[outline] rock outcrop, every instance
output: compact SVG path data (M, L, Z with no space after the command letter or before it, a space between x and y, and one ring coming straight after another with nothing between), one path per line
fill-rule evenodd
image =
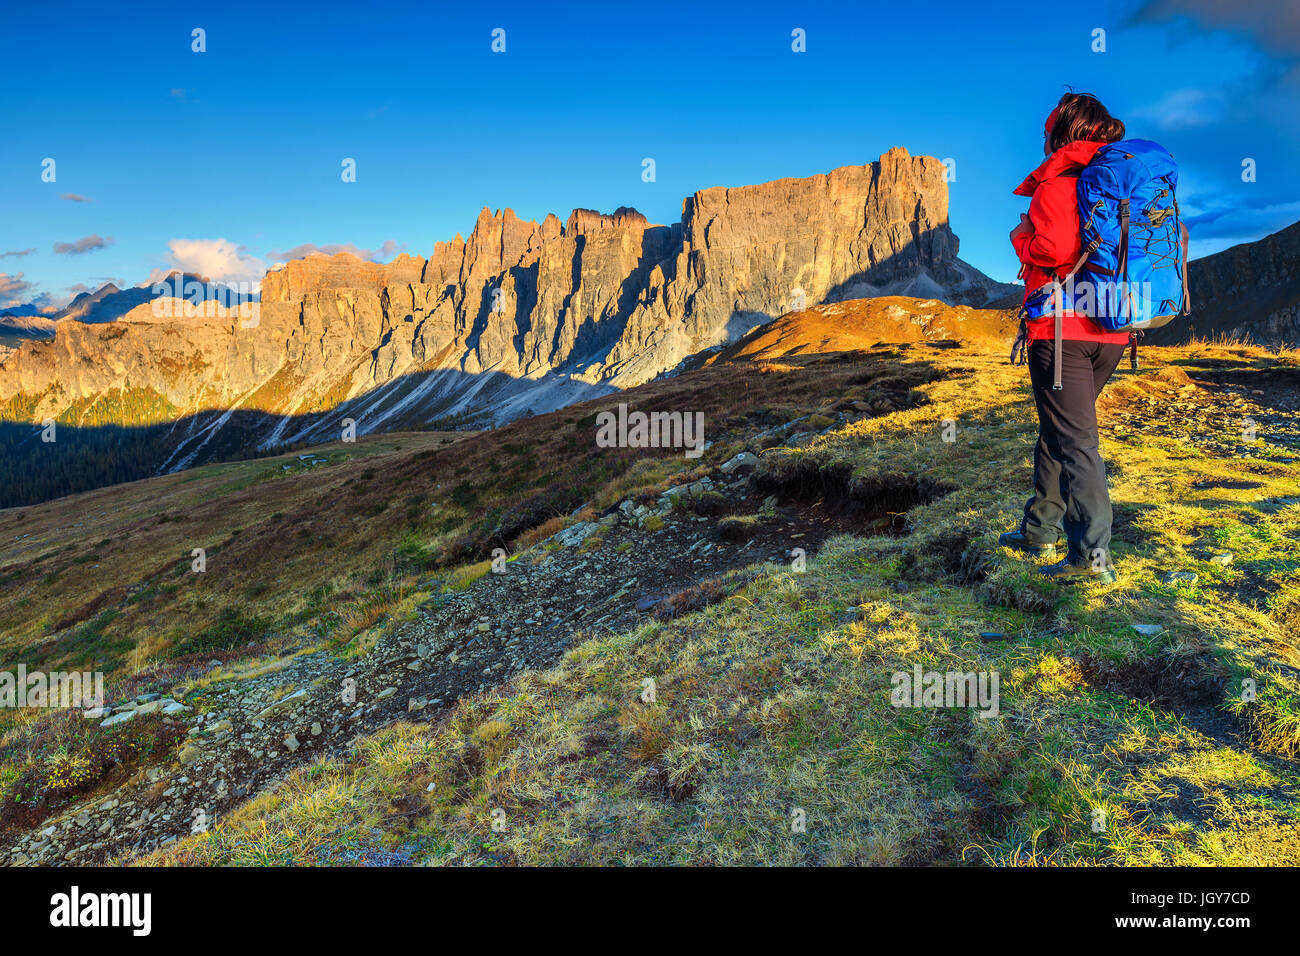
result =
M782 314L824 302L896 294L980 307L1010 290L957 259L958 240L949 227L944 166L896 147L872 164L746 187L705 189L684 200L681 222L658 226L628 207L608 215L577 208L563 224L552 214L539 223L483 208L468 238L437 244L429 258L405 255L383 265L344 254L308 256L267 273L255 319L209 302L200 314L158 319L158 303L147 303L107 327L60 320L53 341L29 343L0 362L0 415L26 420L68 416L78 408L100 407L107 395L124 408L148 408L157 420L191 416L165 469L183 467L230 448L230 441L212 441L237 412L263 415L245 438L263 446L336 437L346 419L360 432L434 422L445 425L499 423L647 381Z
M372 262L341 252L333 255L315 254L291 261L266 273L261 286L261 301L266 302L293 302L313 293L334 288L364 289L378 294L387 285L421 283L426 262L423 258L402 254L388 264Z

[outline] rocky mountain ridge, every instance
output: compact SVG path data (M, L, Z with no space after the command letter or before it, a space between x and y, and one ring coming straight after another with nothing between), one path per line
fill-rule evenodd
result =
M1189 263L1188 276L1192 311L1187 317L1148 334L1151 341L1162 344L1186 342L1190 337L1211 338L1219 336L1238 337L1253 343L1271 347L1300 345L1300 221L1258 241L1240 244Z
M896 147L874 163L752 186L705 189L685 199L680 223L656 226L628 207L606 214L576 208L564 223L551 214L540 222L522 220L511 210L481 212L469 237L436 244L429 258L404 255L384 265L342 254L309 256L267 273L255 318L211 305L200 314L158 319L158 302L142 303L109 327L59 322L52 341L28 343L0 362L0 415L15 420L58 418L76 423L87 408L125 425L129 409L149 408L152 422L186 420L173 453L158 469L175 470L251 443L263 447L336 438L349 421L358 432L441 423L497 424L647 381L706 349L725 344L776 316L822 302L900 293L979 307L1009 291L957 258L958 240L949 227L944 166ZM237 412L242 432L225 436Z

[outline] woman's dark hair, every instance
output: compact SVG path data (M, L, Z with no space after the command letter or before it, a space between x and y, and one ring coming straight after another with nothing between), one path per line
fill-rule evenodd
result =
M1057 117L1049 134L1048 149L1052 152L1072 142L1084 140L1112 143L1124 139L1125 129L1123 122L1111 116L1103 104L1092 94L1078 94L1070 92L1063 95L1056 108Z

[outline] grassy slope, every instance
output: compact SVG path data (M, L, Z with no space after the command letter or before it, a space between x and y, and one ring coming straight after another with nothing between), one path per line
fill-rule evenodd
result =
M1034 579L1032 562L996 548L996 532L1014 525L1029 479L1033 421L1022 371L1006 367L1001 348L927 355L953 374L923 387L932 403L846 426L807 447L764 454L759 475L769 486L859 493L929 479L958 490L910 513L906 535L834 539L803 573L770 564L719 605L668 623L649 623L629 633L578 636L573 650L551 670L524 673L491 694L463 701L436 723L399 724L357 743L349 760L321 762L254 800L214 829L155 854L148 863L194 864L339 861L386 849L420 862L497 863L1287 863L1300 863L1299 683L1294 636L1300 597L1300 505L1260 506L1261 500L1300 494L1296 468L1259 445L1245 461L1213 454L1194 438L1102 424L1117 510L1119 586L1059 591ZM917 663L939 670L999 671L1002 714L987 720L966 710L891 708L888 677ZM1121 387L1162 396L1154 413L1168 415L1168 382L1151 374ZM1261 352L1234 348L1201 354L1265 366L1276 361ZM1196 585L1161 584L1162 570L1195 569ZM805 374L794 360L765 368L769 378ZM1224 569L1204 559L1224 547L1236 552L1236 564ZM1198 489L1195 483L1244 479L1254 487ZM1133 623L1161 624L1164 633L1142 638ZM1260 699L1243 703L1239 687L1249 677ZM1156 367L1184 353L1148 351ZM655 702L640 699L646 677L655 680ZM944 421L957 422L956 442L943 442ZM852 392L845 381L826 381L830 394ZM984 642L980 631L1004 631L1007 640ZM704 464L736 450L723 442ZM806 832L791 831L801 810Z
M411 503L390 486L372 497L369 487L378 467L410 470L466 435L445 433L393 433L312 449L330 464L308 466L294 454L260 460L209 465L172 475L89 492L30 507L0 511L0 661L52 668L93 667L107 672L132 673L179 654L213 655L262 636L269 630L302 631L331 609L337 612L378 585L401 540L393 533L376 533L376 528L395 529L389 509L404 509ZM195 548L206 551L206 572L192 572Z
M499 431L468 437L460 433L394 433L316 447L330 465L297 466L297 455L212 465L0 513L0 661L48 667L94 665L99 669L131 674L180 655L211 657L271 633L292 644L329 637L343 643L445 566L475 559L566 516L583 503L615 504L626 487L665 486L685 477L681 460L655 450L599 449L592 442L596 409L618 404L615 396L515 423ZM749 416L769 416L774 425L821 404L824 377L815 371L756 378L748 367L722 366L644 386L635 392L641 407L703 411L711 441L755 426ZM193 548L206 549L207 571L190 572Z

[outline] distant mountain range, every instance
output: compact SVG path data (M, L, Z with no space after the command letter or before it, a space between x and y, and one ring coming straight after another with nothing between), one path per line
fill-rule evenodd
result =
M65 308L45 312L31 302L0 310L0 341L11 339L9 344L29 338L49 338L54 336L54 324L61 319L72 319L91 324L116 321L141 305L160 297L154 290L154 283L123 289L110 282L91 292L79 293ZM225 303L232 298L229 290L202 277L178 271L170 274L157 284L184 290L186 282L199 290L197 298L207 299L218 298Z
M0 314L0 345L16 346L29 339L53 338L56 319L45 316L2 310Z

